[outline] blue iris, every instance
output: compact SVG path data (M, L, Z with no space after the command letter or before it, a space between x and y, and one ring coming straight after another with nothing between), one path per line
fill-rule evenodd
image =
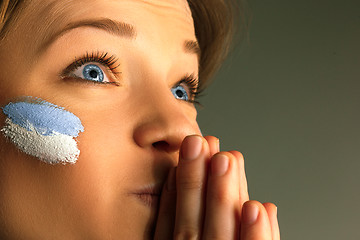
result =
M178 99L188 101L189 99L188 95L184 87L180 85L173 87L171 90L176 99Z
M104 74L100 67L97 67L99 66L93 64L89 64L89 65L84 66L83 72L84 78L91 81L102 82L104 81Z

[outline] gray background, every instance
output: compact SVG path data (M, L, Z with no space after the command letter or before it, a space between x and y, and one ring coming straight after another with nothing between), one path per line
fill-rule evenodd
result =
M249 32L249 41L233 51L213 83L200 100L205 107L199 110L198 120L204 134L211 134L220 138L222 150L239 150L244 154L251 198L264 202L268 201L273 202L278 206L282 240L335 239L360 240L360 107L360 1L306 0L297 1L281 0L269 1L249 0L249 5L252 12L252 22Z

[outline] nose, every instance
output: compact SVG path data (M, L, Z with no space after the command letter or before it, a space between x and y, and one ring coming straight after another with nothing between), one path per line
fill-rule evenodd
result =
M196 119L196 109L188 103L187 103L182 100L175 99L170 90L168 92L164 92L161 97L158 90L156 96L148 96L144 98L139 108L141 112L139 121L134 130L133 137L136 144L142 148L150 148L156 150L170 153L178 151L184 138L188 135L195 134L201 134Z

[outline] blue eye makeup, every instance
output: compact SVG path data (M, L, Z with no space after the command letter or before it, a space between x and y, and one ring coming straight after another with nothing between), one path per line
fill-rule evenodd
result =
M121 65L117 64L118 60L114 55L110 56L106 53L95 52L90 54L88 53L84 56L78 59L75 58L75 61L66 68L61 74L62 79L69 78L82 81L85 83L104 84L112 84L117 86L121 85L115 80L117 79L116 75L120 73L115 70ZM107 75L110 75L110 80L109 78Z

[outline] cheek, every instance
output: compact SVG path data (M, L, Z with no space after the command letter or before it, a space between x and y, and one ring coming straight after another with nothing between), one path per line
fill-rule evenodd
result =
M29 155L36 157L45 163L54 164L62 163L63 164L76 162L80 153L75 139L79 133L85 131L79 118L62 108L37 98L29 97L23 97L18 101L10 103L3 108L3 111L6 116L5 125L0 131L19 149Z

